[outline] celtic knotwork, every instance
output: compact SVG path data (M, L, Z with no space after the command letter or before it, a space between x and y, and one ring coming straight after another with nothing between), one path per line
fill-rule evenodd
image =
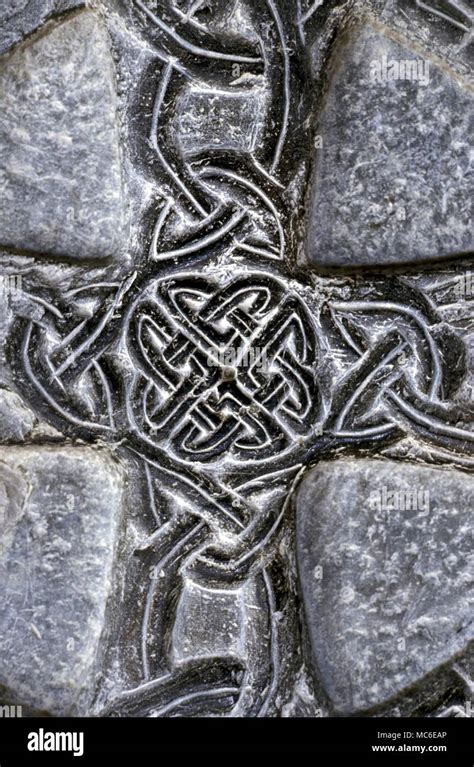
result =
M438 315L427 305L424 312L420 311L420 304L424 299L405 286L405 301L402 305L395 300L396 290L391 291L391 300L367 300L333 303L328 307L331 319L348 348L358 359L339 386L334 399L334 415L330 422L333 434L342 438L365 439L400 436L404 429L411 429L434 442L465 453L473 453L474 433L467 428L459 428L460 419L468 420L467 413L445 401L462 380L465 361L465 348L455 333L441 323Z
M293 7L281 10L273 0L253 2L212 2L201 19L200 5L165 1L152 4L146 0L133 0L134 20L152 43L162 64L156 90L148 140L168 191L157 212L149 257L158 261L173 259L198 261L226 253L242 251L269 259L283 260L287 224L296 212L282 204L286 181L291 179L297 166L297 155L291 156L291 146L300 149L309 139L306 118L307 101L299 97L303 87L299 66L291 67L291 60L302 46L293 22ZM231 104L236 99L252 101L257 108L264 104L250 128L252 146L246 149L213 143L181 142L186 129L195 136L195 117L186 114L194 100L204 100L199 114L209 109L208 102L222 97Z
M15 347L10 349L12 370L18 375L25 378L23 385L33 400L39 395L40 408L44 407L46 415L61 424L67 424L77 432L104 434L111 434L120 427L120 418L115 406L116 380L106 358L106 352L115 342L121 326L120 311L124 298L135 279L133 275L119 283L98 283L76 288L61 295L58 291L45 289L27 294L32 306L16 323L16 330L21 341L20 355Z
M129 410L139 431L158 444L168 443L176 455L187 460L209 461L224 455L227 460L260 460L294 448L296 437L310 431L319 409L315 378L316 340L311 320L302 301L295 296L286 295L282 282L263 274L231 280L220 288L207 279L184 274L170 281L153 281L128 312L127 337L128 349L139 371L129 395Z
M424 11L446 21L455 28L464 33L464 38L461 44L462 49L471 43L473 38L474 30L473 24L474 20L474 14L472 8L468 7L468 4L462 0L432 0L429 3L424 0L415 0L417 6Z

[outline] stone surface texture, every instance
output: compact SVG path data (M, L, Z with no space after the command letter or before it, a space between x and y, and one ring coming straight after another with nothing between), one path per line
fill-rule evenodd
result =
M429 672L466 650L474 637L472 618L474 591L473 545L471 519L473 500L472 479L465 473L393 462L362 459L323 463L309 473L299 491L297 505L298 557L307 623L314 658L326 690L337 711L351 714L372 708L400 694Z
M94 260L118 255L123 250L125 210L117 119L117 101L114 70L107 31L99 17L91 12L68 15L48 32L40 32L26 43L17 47L0 61L0 98L2 102L0 121L0 178L1 196L0 219L0 247L51 257Z
M85 4L84 0L4 0L0 13L0 54L5 52L29 35L35 32L39 27L57 14L61 14L78 7L83 7Z
M474 187L471 173L474 81L461 77L428 51L408 45L404 40L386 28L365 23L348 30L334 53L333 68L318 127L322 145L316 152L312 184L313 190L308 206L307 247L308 258L315 266L330 267L374 266L435 260L470 253L473 248L473 209Z
M18 447L0 449L0 527L1 531L0 574L2 611L0 621L0 685L7 700L14 700L34 711L60 715L81 715L89 710L98 675L105 612L110 594L122 508L124 477L119 465L104 451L95 451L89 448Z

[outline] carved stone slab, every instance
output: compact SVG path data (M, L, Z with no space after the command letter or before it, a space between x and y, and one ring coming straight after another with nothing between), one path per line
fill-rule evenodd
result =
M0 638L0 699L27 707L29 712L124 716L328 716L342 713L440 716L467 713L473 680L470 491L474 439L472 201L469 145L472 117L472 10L461 0L426 1L344 0L99 0L8 2L1 13L0 89L3 105L0 120L0 484L1 599L7 606ZM388 508L387 504L415 490L422 509ZM370 494L381 490L380 509Z

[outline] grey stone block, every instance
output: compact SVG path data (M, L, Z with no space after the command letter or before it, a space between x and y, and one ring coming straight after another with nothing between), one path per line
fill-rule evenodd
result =
M193 87L177 103L176 131L184 154L188 152L194 154L207 149L228 149L251 153L258 144L260 137L259 125L263 120L267 97L263 88L255 88L251 91L235 92L231 90L215 92L208 89Z
M472 614L474 600L473 543L470 519L474 496L471 477L459 471L424 467L398 462L363 459L321 463L303 481L297 501L297 534L298 560L305 612L312 651L313 666L335 708L343 713L354 713L385 703L464 650L474 637Z
M260 610L252 581L243 584L240 588L222 589L205 587L188 579L180 597L172 638L173 663L180 664L194 658L209 657L216 655L233 656L244 659L248 653L248 630L250 626L249 610Z
M3 106L0 115L0 247L17 251L73 259L101 259L119 254L124 246L124 205L117 119L117 104L113 64L107 33L98 16L89 11L71 15L5 56L0 63L0 98Z
M349 29L335 55L328 91L317 131L323 146L317 152L307 213L308 220L306 256L312 264L325 267L354 267L416 262L444 258L473 250L472 210L473 184L469 170L474 113L473 87L426 52L412 47L387 29L364 22L362 26Z
M111 592L114 558L122 508L123 472L106 451L87 448L21 447L0 449L0 588L2 608L0 619L0 684L4 697L36 710L56 715L82 714L87 711L95 691L95 675L107 601Z

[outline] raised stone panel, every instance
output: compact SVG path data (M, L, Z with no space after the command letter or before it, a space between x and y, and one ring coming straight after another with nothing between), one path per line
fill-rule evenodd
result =
M61 259L93 260L119 256L126 247L126 215L121 167L115 76L108 35L100 16L90 10L70 15L48 27L0 59L0 98L3 106L0 115L0 247Z
M76 715L87 712L96 692L99 654L107 604L113 585L113 571L121 519L125 477L122 469L105 449L55 447L0 448L0 589L2 608L0 619L0 686L4 692L3 697L29 707L35 711L58 715Z
M473 544L471 518L474 499L473 483L469 475L462 472L387 461L363 459L321 463L307 475L298 494L297 511L297 548L304 608L312 651L311 660L336 710L350 715L381 705L410 688L430 672L462 653L474 638L472 619L474 598Z
M362 25L349 28L335 52L328 87L317 129L320 142L316 152L307 215L306 253L311 265L323 267L351 267L408 264L466 254L473 250L473 207L474 189L470 167L472 149L470 140L474 125L474 85L450 69L427 50L411 46L392 31L365 21Z

